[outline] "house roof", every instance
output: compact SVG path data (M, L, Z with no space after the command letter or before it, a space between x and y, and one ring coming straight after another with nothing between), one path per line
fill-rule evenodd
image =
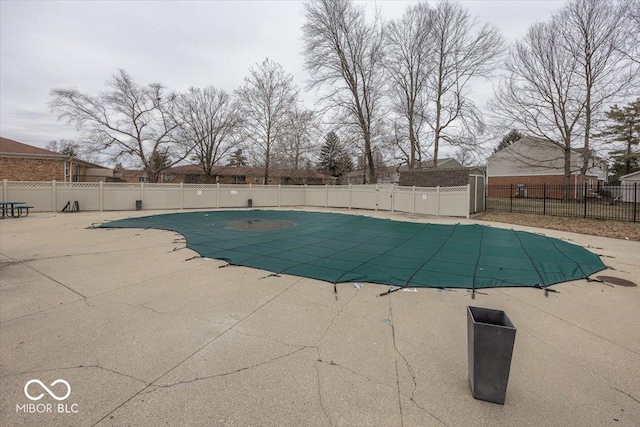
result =
M637 171L635 172L621 176L620 177L619 179L622 180L622 179L626 179L637 176L640 176L640 171Z
M84 160L57 152L37 147L27 144L15 141L4 137L0 137L0 154L8 157L23 158L41 159L64 160L68 161L73 160L73 162L92 168L110 169L103 166L88 162Z
M56 152L37 147L12 140L4 137L0 137L0 153L27 154L36 154L52 156L58 156L69 157Z
M264 175L264 168L239 167L231 166L214 166L212 170L212 175L223 176L260 176ZM271 169L269 173L272 177L310 178L327 179L335 179L335 178L312 170L304 169L299 170L283 169ZM182 165L170 168L164 171L165 174L169 173L179 175L183 174L204 175L203 169L197 165Z

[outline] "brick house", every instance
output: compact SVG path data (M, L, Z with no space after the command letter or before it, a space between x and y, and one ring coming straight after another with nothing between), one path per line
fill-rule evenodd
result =
M264 177L264 169L258 168L223 166L217 166L213 168L211 177L208 179L201 167L196 165L183 165L169 168L161 173L159 179L159 183L176 183L199 184L206 183L217 184L262 184ZM334 184L336 178L311 170L294 170L272 169L269 173L269 185L301 185L305 184L314 185ZM142 170L128 170L121 173L128 182L148 182L146 172Z
M67 155L18 142L7 138L0 137L0 179L6 179L10 181L42 181L79 182L117 181L119 180L112 169L105 168Z
M558 191L557 195L546 193L547 197L562 197L562 188L564 184L564 152L562 148L546 140L527 136L491 155L487 160L488 197L509 197L513 186L516 197L542 197L541 191L544 185L554 192ZM596 156L592 156L590 160L591 166L586 175L586 184L589 191L594 192L607 181L607 170L606 163ZM573 149L571 153L571 178L570 185L576 188L579 184L579 177L583 156L580 150Z

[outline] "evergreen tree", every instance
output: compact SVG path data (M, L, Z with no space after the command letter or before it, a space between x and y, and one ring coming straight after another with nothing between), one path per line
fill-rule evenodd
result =
M505 148L515 142L524 137L525 135L516 129L514 129L504 136L496 148L494 149L494 153L499 151Z
M619 177L636 171L640 169L640 97L623 108L614 105L606 114L609 122L604 131L597 136L606 138L608 143L613 144L619 144L618 148L609 152L610 156L613 161L612 170L614 174L614 181L618 181Z
M242 167L247 165L247 160L245 156L243 154L243 150L241 149L237 149L231 156L228 163L227 162L227 166L238 167Z
M338 136L335 132L330 132L326 135L324 144L322 146L318 166L319 170L329 175L336 176L341 176L345 173L353 170L353 163L351 157L342 145Z

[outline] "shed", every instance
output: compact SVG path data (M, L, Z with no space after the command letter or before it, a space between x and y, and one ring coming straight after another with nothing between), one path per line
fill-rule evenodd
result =
M404 186L429 187L449 187L470 185L470 213L474 213L484 211L485 177L484 170L479 167L459 168L428 168L400 171L399 185Z

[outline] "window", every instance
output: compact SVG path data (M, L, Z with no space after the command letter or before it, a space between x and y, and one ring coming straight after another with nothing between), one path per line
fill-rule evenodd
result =
M174 177L173 176L173 175L169 173L170 174L166 174L165 177L166 181L170 182L171 181L172 181Z
M75 168L73 179L74 182L79 182L80 180L80 165L78 164L76 164L74 170Z
M141 176L138 178L139 182L148 182L148 177L144 176Z
M234 183L237 184L245 183L246 176L234 176Z

